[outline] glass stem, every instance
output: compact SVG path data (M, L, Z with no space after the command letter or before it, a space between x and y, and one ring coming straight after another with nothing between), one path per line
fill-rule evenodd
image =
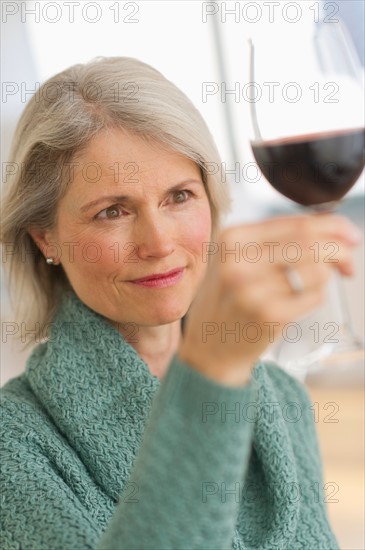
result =
M338 294L340 311L341 321L351 335L353 335L353 330L350 312L347 298L345 289L344 282L342 275L336 270L334 274L336 289Z

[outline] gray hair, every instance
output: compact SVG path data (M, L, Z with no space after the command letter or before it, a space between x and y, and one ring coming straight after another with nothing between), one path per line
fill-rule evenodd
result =
M106 128L123 128L142 137L154 139L195 162L200 168L210 204L212 220L212 241L216 238L221 226L221 215L229 212L231 203L228 187L223 178L219 154L212 137L201 115L184 93L152 67L136 59L127 57L100 57L86 64L76 64L46 81L33 96L22 113L15 132L9 158L9 170L2 203L2 226L1 237L4 247L5 261L3 265L10 293L18 318L35 325L34 337L24 346L45 339L44 330L52 320L63 292L70 287L61 265L50 268L28 232L32 228L39 230L51 229L55 226L58 202L66 192L70 179L70 164L75 154L81 151L97 133Z

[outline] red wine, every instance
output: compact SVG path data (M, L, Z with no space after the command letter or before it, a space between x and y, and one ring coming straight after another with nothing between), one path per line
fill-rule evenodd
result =
M364 166L365 135L364 128L347 130L286 138L269 141L255 142L251 144L255 158L262 172L271 185L282 194L300 204L308 206L339 200L345 195L358 179Z

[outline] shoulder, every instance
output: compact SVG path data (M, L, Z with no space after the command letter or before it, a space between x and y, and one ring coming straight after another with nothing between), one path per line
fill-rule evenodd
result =
M47 458L42 448L42 442L51 441L53 433L50 420L27 383L25 373L10 380L0 389L1 403L1 425L0 430L2 462L1 475L1 481L4 498L8 498L12 494L13 501L21 501L24 496L22 492L28 481L29 477L33 479L38 468L43 468L47 462Z
M22 417L22 411L27 410L36 410L39 406L37 400L27 382L25 374L24 373L7 381L5 385L0 388L2 418L6 421L11 416L15 421L24 420Z
M27 381L25 373L19 376L11 379L0 389L1 425L1 436L5 446L4 450L14 450L15 447L31 447L42 438L48 438L50 434L55 432L54 426L50 417L32 390Z
M50 548L95 548L100 534L99 521L104 522L104 510L100 510L98 495L92 483L88 483L88 479L83 468L74 459L74 455L69 453L67 445L27 383L25 374L8 381L0 390L1 398L1 461L0 478L3 508L2 517L3 548L8 550L18 548L36 548L40 550L46 550Z

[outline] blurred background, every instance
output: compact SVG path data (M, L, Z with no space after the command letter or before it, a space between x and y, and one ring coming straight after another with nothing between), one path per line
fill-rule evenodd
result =
M26 103L42 82L70 65L86 62L97 56L128 56L135 57L154 66L186 93L204 117L214 137L228 173L227 181L233 200L233 209L226 221L226 225L256 221L272 216L299 212L299 207L275 191L257 171L252 171L253 158L249 142L248 102L240 92L248 79L248 37L253 36L267 36L268 43L289 30L306 33L314 22L326 18L341 18L347 25L362 64L364 64L364 2L360 0L281 2L257 2L143 1L129 2L113 1L91 2L81 0L77 2L31 2L1 1L2 50L1 151L3 175L16 122ZM337 377L331 372L320 377L310 376L304 381L319 412L317 427L324 461L326 483L336 483L339 489L335 499L330 498L327 505L333 527L343 549L365 549L364 520L364 377L362 368ZM1 318L2 324L1 385L23 371L30 349L22 350L21 342L9 337L4 327L15 320L8 294L2 282L1 288L2 300ZM356 333L364 338L364 242L356 250L356 275L344 284ZM364 230L364 173L342 203L339 210ZM326 422L326 412L329 403L336 403L338 422ZM227 93L222 101L222 89Z

